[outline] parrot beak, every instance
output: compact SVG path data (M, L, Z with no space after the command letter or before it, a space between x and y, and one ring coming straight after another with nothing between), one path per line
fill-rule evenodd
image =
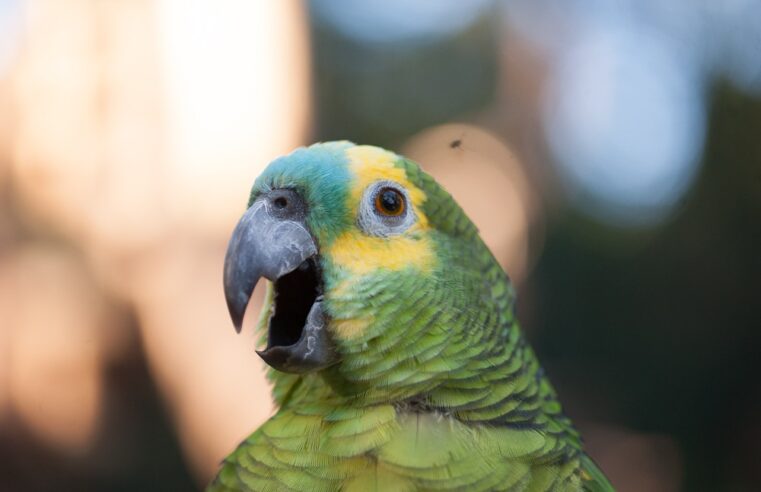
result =
M322 283L317 246L304 222L305 207L299 195L293 190L282 189L272 191L258 198L239 221L229 242L224 265L224 288L228 309L236 330L240 332L245 311L256 283L262 277L274 282L274 300L273 313L269 321L268 343L266 349L257 352L267 364L282 372L301 373L318 370L337 362L336 352L326 330L327 321L322 307Z

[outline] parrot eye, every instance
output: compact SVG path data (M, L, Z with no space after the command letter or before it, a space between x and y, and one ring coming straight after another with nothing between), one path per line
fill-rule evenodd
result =
M384 187L379 190L375 198L375 209L378 213L389 216L398 216L405 212L404 211L406 206L404 197L400 192L393 188L389 187Z
M357 220L357 224L362 231L369 235L382 237L386 237L401 234L415 222L416 218L413 210L408 206L409 198L405 189L397 183L392 181L379 181L368 186L360 203Z

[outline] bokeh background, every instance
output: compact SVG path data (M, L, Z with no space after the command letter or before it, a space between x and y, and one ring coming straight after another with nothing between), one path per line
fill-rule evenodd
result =
M273 411L261 363L253 352L252 315L242 335L235 335L226 313L221 288L221 263L229 234L243 210L253 178L276 156L317 140L345 139L385 146L416 159L458 198L519 288L519 318L595 458L621 491L758 490L761 485L761 4L756 0L478 0L252 1L214 0L0 0L0 489L4 491L101 490L195 490L211 477L220 459Z

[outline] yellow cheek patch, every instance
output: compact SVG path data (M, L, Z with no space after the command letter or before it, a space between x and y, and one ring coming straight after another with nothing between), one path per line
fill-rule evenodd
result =
M328 254L338 268L347 268L357 275L367 274L382 269L397 271L410 266L415 267L422 271L429 271L433 264L434 258L432 245L428 237L424 236L415 238L402 235L386 238L367 236L356 230L351 230L338 237L329 249Z

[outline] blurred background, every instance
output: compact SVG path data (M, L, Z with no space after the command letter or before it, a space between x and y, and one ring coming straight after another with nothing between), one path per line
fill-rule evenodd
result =
M518 316L593 455L620 491L757 490L761 487L761 253L761 3L757 0L470 0L324 0L271 2L238 0L0 0L0 487L3 491L102 490L195 490L207 483L221 458L273 412L262 364L253 351L253 315L241 335L236 335L227 316L221 288L221 266L227 239L245 206L250 183L272 158L315 140L344 139L385 146L416 159L457 197L519 288Z

